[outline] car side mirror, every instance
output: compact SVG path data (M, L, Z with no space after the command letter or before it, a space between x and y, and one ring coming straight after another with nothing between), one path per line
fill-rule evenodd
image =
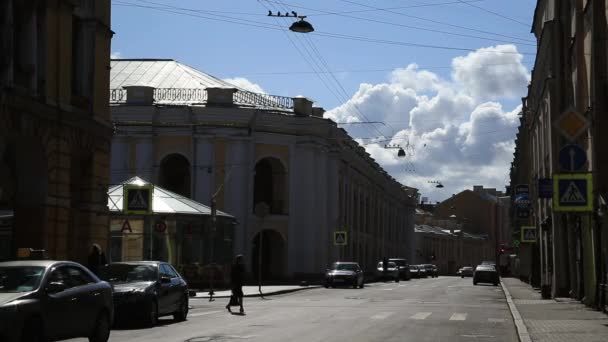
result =
M47 285L46 289L47 293L52 294L58 293L63 291L67 289L67 285L65 283L59 282L51 282Z
M160 279L160 283L162 284L166 284L171 283L171 278L165 276L161 276Z

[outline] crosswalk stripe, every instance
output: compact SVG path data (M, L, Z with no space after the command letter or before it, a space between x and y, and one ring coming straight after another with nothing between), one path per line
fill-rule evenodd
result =
M371 319L376 320L380 320L385 319L392 315L394 313L390 312L381 312L375 315L371 316Z
M210 311L206 312L191 313L189 316L190 317L195 317L207 315L221 312L223 311Z
M419 312L414 315L410 317L410 319L421 320L423 320L429 317L432 313L433 312Z
M466 320L467 314L468 313L453 313L449 320L454 321L462 321Z

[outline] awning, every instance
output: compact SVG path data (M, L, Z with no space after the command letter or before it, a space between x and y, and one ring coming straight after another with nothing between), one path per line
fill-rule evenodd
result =
M211 208L203 204L197 202L178 194L154 185L152 197L152 206L153 214L173 214L196 215L211 215ZM138 177L134 177L118 185L110 186L108 192L108 207L111 212L115 213L119 213L123 212L123 185L140 185L138 186L152 184ZM215 214L219 217L235 218L233 216L218 210Z

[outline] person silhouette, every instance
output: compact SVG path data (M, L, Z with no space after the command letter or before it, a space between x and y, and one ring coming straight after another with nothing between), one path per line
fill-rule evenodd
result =
M226 306L226 308L231 314L232 312L230 307L232 303L233 304L240 306L240 314L244 314L243 301L243 297L244 295L242 290L244 278L244 274L243 255L237 255L234 260L231 270L231 290L232 294L229 302Z

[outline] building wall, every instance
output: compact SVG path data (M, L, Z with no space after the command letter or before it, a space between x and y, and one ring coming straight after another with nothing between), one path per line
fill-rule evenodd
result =
M0 182L0 207L12 208L15 213L12 242L12 249L25 247L46 249L51 258L68 259L85 262L91 243L96 242L105 247L108 236L108 220L105 196L108 180L110 139L112 134L108 98L110 42L112 34L110 27L110 1L82 1L75 6L65 1L23 1L7 0L0 3L0 21L3 53L0 59L0 172L5 175Z
M344 131L338 129L331 121L318 118L297 116L292 113L279 114L234 106L215 107L211 106L158 107L152 104L141 106L129 105L112 105L113 116L118 129L112 143L112 182L118 182L135 175L154 181L158 179L160 159L167 153L178 153L188 157L192 166L191 179L194 199L207 205L216 192L218 208L235 216L238 222L233 253L244 253L249 269L253 269L257 261L253 259L258 234L263 231L274 236L265 246L276 251L285 251L273 256L285 260L279 266L282 275L293 278L319 277L330 263L337 260L356 260L368 271L375 269L375 263L384 256L410 258L413 254L413 216L417 193L414 189L407 189L384 173L360 147L343 145L339 141L352 141ZM285 187L283 191L283 212L272 213L262 218L256 216L254 204L255 166L262 160L271 160L280 164L285 173ZM170 113L175 124L184 124L204 118L208 124L192 128L173 128L163 133L161 125L123 126L120 122L138 120L148 123L151 116L164 117ZM334 231L343 230L348 232L348 245L341 247L333 244ZM254 115L258 123L254 128L246 126ZM222 123L227 121L234 127L224 128ZM191 115L175 114L176 109Z

